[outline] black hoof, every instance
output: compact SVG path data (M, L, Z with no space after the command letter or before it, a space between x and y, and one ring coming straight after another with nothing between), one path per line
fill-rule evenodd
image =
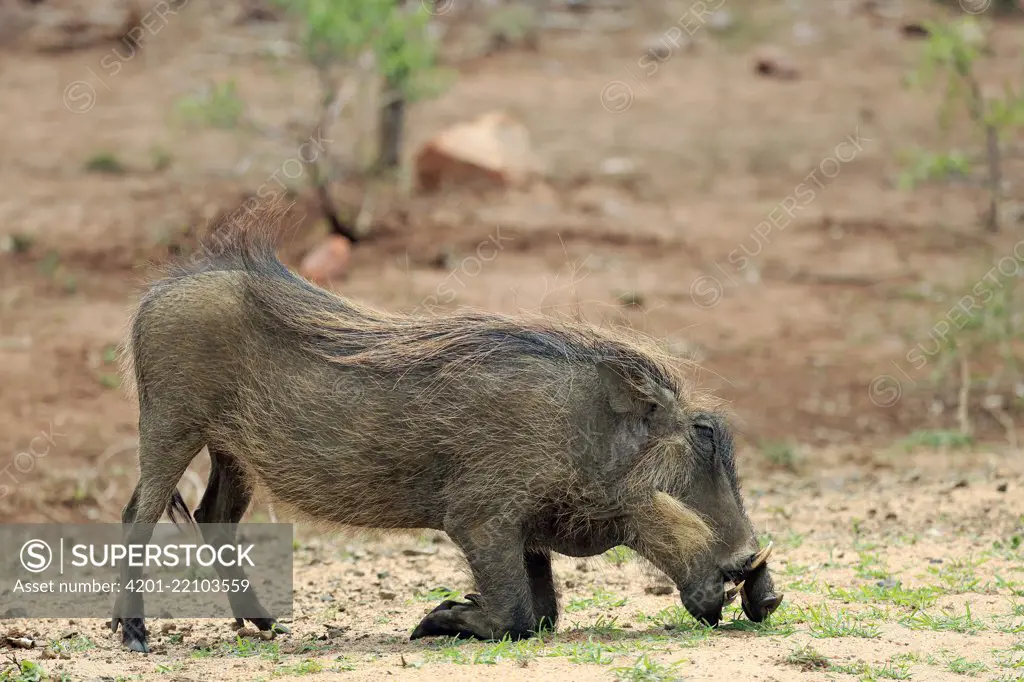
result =
M465 603L454 600L445 600L428 613L434 613L442 611L447 611L452 609L453 607L461 605L465 605Z
M464 603L452 602L452 600L446 600L424 617L410 636L410 641L426 637L441 637L445 636L463 639L486 639L465 628L461 620L464 613L458 613L470 609L477 609L475 605Z
M128 640L124 640L123 643L128 649L139 653L148 654L149 652L148 646L146 642L138 639L133 638Z
M129 650L141 653L149 654L149 649L147 641L147 635L143 621L140 619L115 619L112 624L112 628L116 629L118 621L122 626L122 644Z
M258 618L249 620L259 631L268 631L272 630L277 633L284 634L290 634L291 632L289 628L279 623L274 618Z

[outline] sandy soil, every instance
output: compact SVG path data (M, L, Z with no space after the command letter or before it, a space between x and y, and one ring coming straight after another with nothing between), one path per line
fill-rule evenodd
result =
M355 249L351 275L335 289L383 307L412 309L447 285L456 291L455 304L502 310L579 307L593 321L628 323L694 351L704 364L703 383L728 398L741 421L740 473L756 524L777 543L774 571L787 596L784 609L765 627L738 621L706 633L681 611L675 594L658 594L659 577L628 557L557 561L564 621L557 635L518 644L407 642L408 634L446 589L469 590L456 551L445 538L324 539L299 528L293 634L270 642L233 632L229 621L173 621L148 657L129 656L100 621L3 621L0 630L29 633L35 648L9 650L0 679L35 679L10 671L25 660L74 679L379 679L383 677L674 679L1024 679L1022 464L1016 441L1021 377L1005 356L1020 352L1013 335L954 354L933 351L936 325L1003 260L999 291L1012 291L1018 278L1017 223L995 236L981 231L982 191L969 183L941 183L905 192L895 184L906 151L976 143L961 124L942 134L936 121L938 96L902 87L922 44L901 34L900 22L943 15L933 3L904 2L903 19L870 12L862 2L800 8L756 1L732 8L733 32L697 31L689 49L673 48L652 74L639 60L688 11L689 3L667 3L664 12L593 10L573 30L547 29L536 50L514 48L484 57L477 48L494 26L449 18L448 52L459 77L441 97L414 106L408 150L444 126L499 107L523 119L550 170L532 187L503 193L391 198L376 208L371 239ZM275 128L304 129L313 115L315 77L297 58L272 55L286 35L280 22L235 23L236 5L194 1L112 76L100 64L116 43L50 54L6 47L0 59L0 377L0 468L34 446L0 501L0 522L116 520L134 485L135 410L118 385L112 351L150 266L194 245L188 227L231 208L295 156L295 144L239 131L184 127L174 113L205 84L234 80L251 117ZM996 26L986 85L1018 75L1024 26L1010 19ZM325 228L299 178L295 182L304 219L284 254L292 264ZM757 76L753 57L768 43L782 46L801 73L793 82ZM965 369L972 442L943 435L957 427ZM479 267L471 258L478 245L499 235L507 241L495 259ZM348 120L324 134L339 157L350 153ZM200 460L182 490L194 506L206 475ZM95 97L86 111L66 90L80 80ZM89 172L103 157L115 157L124 173ZM1011 213L1021 167L1007 160ZM339 196L360 198L367 187L355 181L336 187ZM796 200L802 210L780 223L781 208Z

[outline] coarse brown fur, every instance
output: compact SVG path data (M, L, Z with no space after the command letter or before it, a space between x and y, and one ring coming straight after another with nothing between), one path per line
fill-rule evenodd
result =
M636 333L598 328L581 321L475 311L415 316L379 311L318 288L288 270L275 256L273 236L287 209L275 206L237 216L217 227L195 263L176 267L149 288L133 317L122 363L129 385L135 385L140 411L140 482L123 514L125 523L155 523L165 511L188 515L175 486L188 464L205 444L213 463L209 487L194 517L201 522L238 522L258 484L274 500L317 522L377 529L431 528L445 531L465 553L480 593L467 604L446 602L425 617L413 637L443 634L483 637L521 636L557 619L557 600L550 569L550 551L588 557L620 544L630 546L677 582L690 613L714 623L720 617L724 579L737 576L758 545L742 504L733 459L731 434L719 401L695 389L684 377L692 367ZM142 619L115 615L129 647L146 649ZM263 628L275 622L258 604L231 604L237 611Z

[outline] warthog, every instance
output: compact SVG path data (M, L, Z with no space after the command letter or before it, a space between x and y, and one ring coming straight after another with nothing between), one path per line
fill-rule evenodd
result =
M780 604L765 562L771 545L761 550L737 485L731 430L718 402L683 381L686 365L641 336L533 315L512 316L476 311L417 316L380 312L312 285L279 263L270 237L283 214L277 209L247 218L243 229L191 267L179 267L149 288L133 316L123 358L139 400L139 482L123 512L127 539L144 544L164 512L189 515L175 485L205 444L212 462L208 485L193 519L200 523L239 523L256 485L280 506L304 518L341 527L443 530L464 553L478 590L464 602L446 600L423 618L410 636L523 637L557 624L558 606L550 553L587 557L627 545L675 582L687 612L707 624L718 624L725 604L740 593L747 618L761 622ZM140 593L129 593L115 610L111 625L133 651L148 651ZM281 628L252 591L230 596L233 615L262 629ZM121 581L137 578L141 570L125 565ZM245 577L240 568L224 569L221 578ZM233 538L205 538L217 546Z

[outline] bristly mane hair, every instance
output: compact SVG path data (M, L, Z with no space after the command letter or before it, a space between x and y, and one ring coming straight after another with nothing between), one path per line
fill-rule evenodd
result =
M272 319L281 330L292 333L296 343L330 362L395 371L448 372L461 364L500 363L511 357L522 356L564 361L573 365L605 363L640 390L657 384L691 405L718 409L722 403L709 394L695 391L685 380L683 371L692 367L693 362L670 353L652 339L632 330L600 328L580 320L558 320L536 313L505 314L468 309L442 314L413 315L385 312L357 303L310 283L287 268L276 256L275 237L292 205L276 201L256 210L240 209L215 222L201 240L199 257L186 264L173 264L155 289L178 279L220 271L244 271L244 293L254 310Z

